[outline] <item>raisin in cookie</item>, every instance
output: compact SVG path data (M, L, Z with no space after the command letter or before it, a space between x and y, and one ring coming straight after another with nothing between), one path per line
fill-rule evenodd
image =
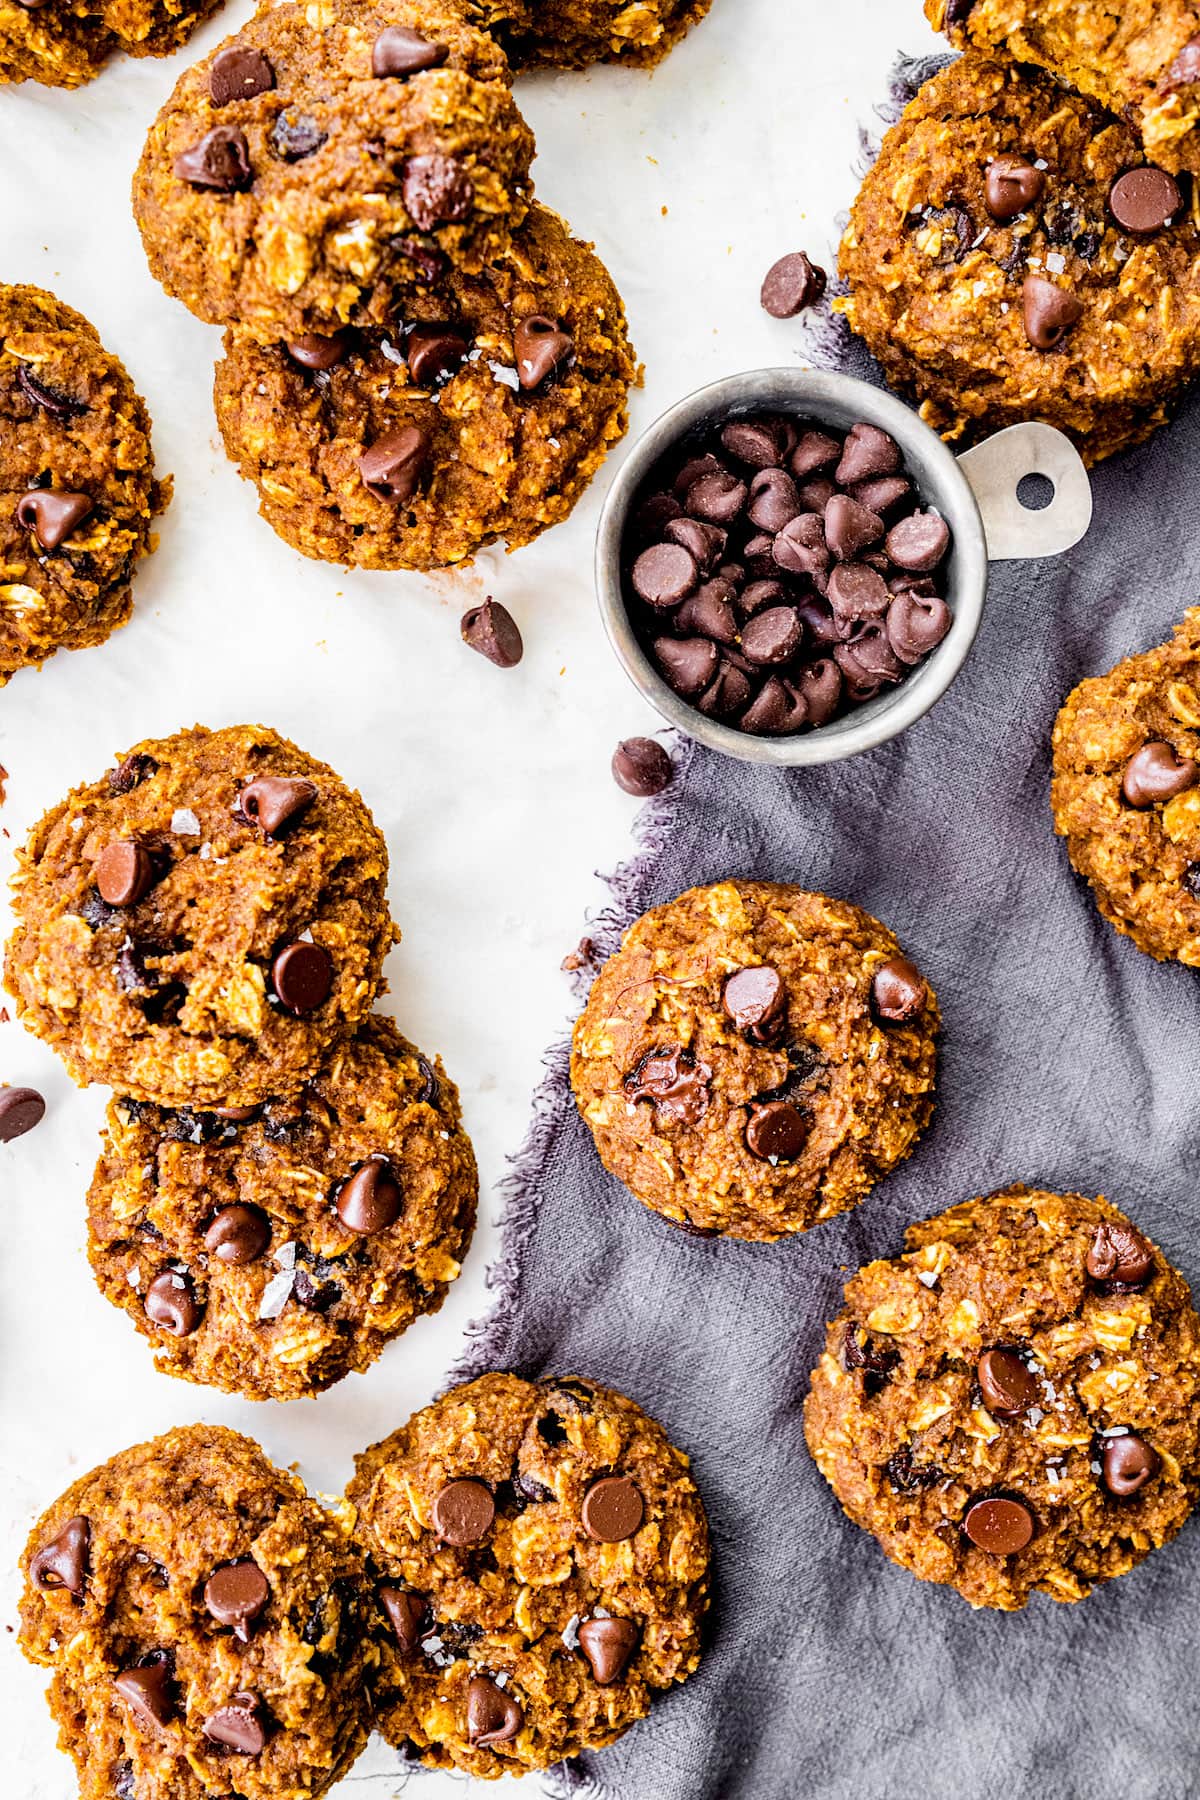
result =
M167 289L205 321L236 324L266 341L390 320L396 298L456 268L475 272L502 255L527 209L533 138L513 102L504 53L445 0L357 0L311 7L287 1L261 9L239 34L184 75L150 131L134 183L134 209L152 271Z
M935 29L944 30L959 47L970 45L1044 67L1066 85L1090 96L1129 121L1149 155L1168 169L1200 172L1200 7L1187 0L925 0L925 11Z
M564 1757L609 1743L648 1712L656 1695L688 1677L700 1659L700 1622L708 1602L708 1535L704 1510L685 1458L633 1401L576 1378L535 1383L494 1373L453 1390L359 1458L347 1496L357 1513L356 1536L375 1578L382 1666L374 1697L376 1726L389 1741L435 1767L455 1766L482 1778L546 1768Z
M462 1128L457 1088L385 1019L376 1015L355 1038L338 1046L298 1099L217 1111L167 1110L124 1099L112 1102L89 1203L89 1254L100 1289L153 1342L160 1370L258 1399L283 1400L311 1394L370 1364L418 1315L437 1310L459 1269L473 1228L478 1184L472 1148Z
M850 294L838 304L896 386L920 399L923 418L948 437L980 434L1029 418L1043 419L1069 433L1090 463L1146 438L1163 420L1195 370L1200 345L1200 227L1178 184L1164 170L1150 168L1131 128L1043 75L970 51L926 84L888 135L855 203L839 256Z
M308 556L362 567L427 569L460 562L499 537L515 548L566 517L627 421L627 392L637 373L620 297L601 262L553 213L535 205L502 261L478 277L452 274L436 289L412 295L402 324L269 347L231 330L216 373L215 403L228 454L259 490L262 514L284 539Z
M806 1432L812 1454L851 1520L876 1537L889 1557L925 1580L952 1585L972 1606L1018 1610L1035 1589L1070 1602L1132 1568L1181 1529L1200 1491L1200 1327L1187 1284L1145 1237L1108 1202L1015 1187L986 1199L970 1200L907 1230L907 1254L865 1266L845 1286L846 1310L831 1326L806 1406Z
M77 1763L81 1800L195 1800L236 1795L248 1800L314 1800L347 1771L367 1741L367 1684L378 1654L363 1629L363 1567L346 1529L345 1508L330 1512L308 1496L297 1478L274 1467L252 1440L225 1428L196 1424L124 1451L75 1483L35 1524L22 1560L21 1647L31 1661L54 1670L47 1695L62 1747Z
M935 995L886 927L854 905L782 884L731 881L690 891L638 919L599 975L575 1028L571 1072L575 1095L605 1167L651 1208L681 1225L752 1240L773 1240L857 1205L879 1178L910 1153L932 1112L939 1016Z
M44 85L74 88L94 78L114 51L122 51L135 56L162 56L172 53L217 7L221 0L0 0L0 84L34 80Z
M1200 608L1190 609L1167 643L1124 660L1106 675L1083 681L1068 698L1056 720L1053 735L1052 806L1056 831L1066 839L1071 862L1092 886L1102 915L1153 957L1200 966L1200 670Z
M102 347L96 330L83 316L42 289L0 285L0 630L0 687L22 666L38 666L58 649L97 645L128 620L132 604L130 586L135 564L152 547L151 520L169 500L170 484L155 481L149 415L121 362Z
M504 45L514 66L581 68L602 60L649 67L660 61L709 10L713 0L466 0L467 13L485 28L494 31Z
M396 935L387 913L387 849L362 800L328 768L267 728L246 725L213 732L201 727L137 746L107 776L75 791L40 821L18 859L14 905L18 925L8 944L5 978L24 1024L59 1053L75 1081L104 1081L122 1094L170 1107L242 1106L293 1094L316 1073L333 1045L363 1022L380 987L382 959Z

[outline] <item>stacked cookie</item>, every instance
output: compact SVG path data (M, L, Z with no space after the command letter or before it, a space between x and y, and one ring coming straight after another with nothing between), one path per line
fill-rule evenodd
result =
M473 1230L478 1180L454 1085L386 1020L372 1014L386 952L398 935L387 911L387 848L362 800L330 769L264 727L199 728L138 746L101 780L77 789L38 824L20 856L5 977L23 1023L60 1053L74 1079L115 1088L90 1199L90 1253L100 1288L154 1344L163 1370L255 1398L289 1398L313 1393L373 1361L387 1341L442 1302Z
M598 258L530 195L534 138L514 103L505 53L456 0L328 0L316 10L291 1L263 8L238 36L184 75L152 128L134 181L134 207L153 274L201 318L227 327L215 408L229 455L259 488L263 514L284 539L308 556L370 568L428 569L460 561L497 538L521 545L566 516L626 422L626 395L636 372L620 298Z

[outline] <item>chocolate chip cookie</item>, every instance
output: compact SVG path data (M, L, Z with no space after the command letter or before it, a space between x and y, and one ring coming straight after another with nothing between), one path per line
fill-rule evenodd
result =
M152 1341L160 1370L257 1399L284 1400L314 1393L369 1365L418 1315L438 1310L459 1268L473 1229L478 1184L471 1144L462 1129L458 1092L439 1064L431 1064L385 1018L374 1016L354 1039L338 1046L299 1097L256 1108L164 1109L120 1098L109 1106L103 1149L89 1196L89 1254L100 1289Z
M839 257L850 295L837 303L896 386L920 399L922 417L949 438L975 436L1030 417L1043 419L1069 433L1090 463L1140 441L1158 427L1193 374L1200 348L1200 227L1182 188L1167 171L1150 166L1131 128L1042 74L971 51L926 84L888 135L855 203Z
M210 1796L243 1796L248 1800L314 1800L347 1771L367 1741L367 1681L378 1655L362 1627L362 1564L345 1527L345 1507L330 1511L308 1497L297 1478L273 1467L253 1440L221 1427L196 1424L124 1451L75 1483L35 1524L22 1561L21 1646L28 1659L54 1671L47 1694L63 1748L76 1761L81 1800L202 1800Z
M1147 155L1169 170L1200 171L1200 7L1185 0L925 0L925 12L936 29L945 31L956 45L1002 52L1022 62L1041 65L1068 86L1090 96L1127 120L1144 145Z
M1153 1244L1109 1202L1018 1187L966 1202L907 1230L905 1255L863 1267L845 1287L846 1311L832 1323L806 1406L806 1432L813 1456L851 1520L876 1537L889 1557L924 1579L954 1586L973 1607L1020 1609L1035 1589L1062 1601L1080 1601L1098 1584L1125 1573L1181 1529L1200 1491L1200 1326L1187 1284Z
M649 67L660 61L688 30L707 14L713 0L611 0L466 0L468 14L502 41L514 66L581 68L602 60Z
M575 1096L606 1168L652 1209L692 1229L765 1242L799 1231L858 1204L879 1178L910 1153L932 1113L939 1014L935 994L886 926L851 904L782 884L730 881L688 892L638 919L598 976L574 1033L571 1073Z
M32 80L50 86L73 88L93 79L113 52L121 51L134 56L166 56L184 42L202 21L215 11L221 0L0 0L0 84Z
M138 745L100 780L76 789L38 823L19 856L14 903L17 925L7 947L5 978L24 1024L59 1053L76 1082L103 1081L125 1096L174 1108L254 1105L296 1092L367 1015L380 984L383 957L396 936L386 904L387 850L360 796L326 767L265 727L240 725L213 732L201 727Z
M536 1383L493 1373L450 1392L358 1459L347 1497L357 1512L356 1535L374 1577L382 1667L374 1695L376 1726L389 1741L433 1767L457 1767L484 1778L545 1768L565 1757L609 1743L648 1712L655 1697L692 1673L700 1658L699 1624L708 1603L709 1543L704 1509L684 1456L632 1401L590 1382L569 1378Z
M152 548L151 521L170 499L170 482L155 481L149 415L120 360L104 349L95 328L78 312L36 287L0 285L0 630L0 687L22 666L38 666L58 649L100 644L131 615L131 581L136 562Z
M1084 680L1068 698L1056 720L1053 736L1052 806L1056 831L1066 839L1071 862L1092 886L1101 913L1142 950L1155 957L1200 967L1200 670L1200 607L1189 610L1167 643L1126 659L1104 676Z
M269 347L231 330L216 374L215 403L228 454L259 490L263 516L284 539L307 556L366 567L428 569L462 561L498 537L517 548L567 516L611 446L627 429L627 391L637 372L621 300L606 270L588 246L572 238L558 216L535 204L502 261L476 277L453 273L435 288L412 293L401 320L378 330L345 330L332 337Z
M475 273L502 255L527 209L533 138L513 102L504 55L490 37L468 26L449 0L349 0L310 7L288 1L261 10L235 37L183 75L149 133L134 183L134 209L152 271L168 291L206 321L237 325L266 341L390 321L397 300L455 268Z

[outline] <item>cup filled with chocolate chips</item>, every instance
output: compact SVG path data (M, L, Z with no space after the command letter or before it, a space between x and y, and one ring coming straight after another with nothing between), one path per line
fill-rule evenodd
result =
M599 529L596 579L608 637L634 684L672 724L726 754L748 761L800 766L841 759L886 741L929 711L956 677L979 631L991 559L1055 554L1079 540L1091 517L1090 486L1077 454L1061 434L1042 424L1016 425L957 458L909 407L888 393L846 375L780 368L735 376L713 384L672 408L638 441L610 491ZM1033 511L1022 483L1031 474L1050 482L1054 498Z

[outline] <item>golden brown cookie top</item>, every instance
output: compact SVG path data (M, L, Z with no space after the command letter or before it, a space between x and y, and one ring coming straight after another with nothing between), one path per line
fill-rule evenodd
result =
M581 68L602 61L646 67L657 65L695 23L706 15L713 0L640 0L632 6L628 0L466 0L468 14L486 29L494 31L506 49L514 66Z
M0 7L0 83L34 80L44 85L74 88L94 78L111 54L119 50L135 56L166 55L185 41L203 19L216 9L221 0L53 0L52 4L23 5L23 0L5 0Z

